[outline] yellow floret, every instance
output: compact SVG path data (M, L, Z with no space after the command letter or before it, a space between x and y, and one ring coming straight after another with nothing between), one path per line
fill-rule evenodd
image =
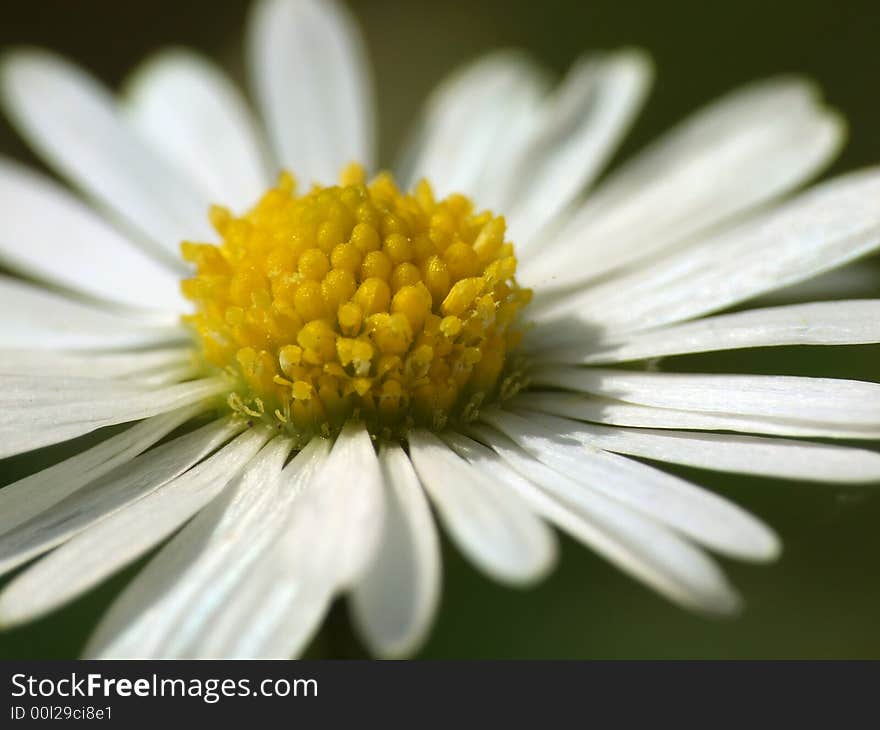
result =
M383 173L368 183L364 169L353 164L342 173L340 186L316 187L299 196L294 178L287 173L241 218L216 205L210 211L210 221L220 237L219 244L184 242L181 253L195 268L195 275L181 284L185 296L195 303L195 313L184 318L198 338L205 366L229 372L233 380L227 403L250 418L270 419L303 442L315 434L333 434L352 416L361 417L375 436L401 436L415 424L439 429L451 419L472 417L481 403L512 390L513 377L504 375L509 351L519 342L518 315L531 296L515 282L516 263L503 218L475 211L472 201L458 194L438 201L426 180L419 183L412 194L402 193L390 175Z

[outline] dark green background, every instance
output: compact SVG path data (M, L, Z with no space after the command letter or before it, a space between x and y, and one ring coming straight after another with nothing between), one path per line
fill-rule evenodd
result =
M423 657L880 657L880 504L875 487L836 488L677 469L678 473L729 496L776 527L786 543L783 559L769 568L728 563L730 574L748 600L748 610L736 621L704 620L671 607L579 546L565 540L557 573L535 590L521 591L498 587L474 572L447 544L445 551L445 583L439 620ZM455 65L495 46L522 46L560 73L584 49L639 45L651 51L659 74L651 101L621 153L624 157L690 110L742 81L794 70L815 78L850 122L851 140L832 172L880 162L880 82L880 6L875 2L623 2L617 0L534 2L419 2L363 0L350 3L364 28L378 81L383 162L391 162L394 148L431 86ZM247 3L213 0L126 2L115 0L17 1L0 4L0 47L24 43L45 45L74 58L113 86L151 49L172 43L193 46L216 58L237 77L241 77L241 30ZM786 349L683 358L665 363L671 369L818 374L877 379L880 350L873 348ZM38 624L0 634L0 657L74 656L100 614L134 569ZM350 631L343 606L337 606L310 651L314 656L360 656L364 653ZM0 483L7 483L68 453L65 446L0 462ZM0 127L0 152L27 160L33 159L4 122Z

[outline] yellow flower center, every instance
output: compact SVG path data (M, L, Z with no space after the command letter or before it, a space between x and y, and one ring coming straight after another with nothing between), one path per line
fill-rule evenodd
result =
M184 242L183 257L195 265L195 275L183 282L183 292L195 305L195 313L183 318L196 335L206 367L228 371L232 384L227 404L236 411L271 422L304 441L316 434L333 435L350 418L363 419L372 434L386 438L403 436L414 425L442 429L450 419L470 420L485 401L507 396L519 387L519 372L508 363L508 352L519 343L518 315L532 294L516 284L513 245L505 241L505 221L489 212L476 212L470 199L458 194L438 201L424 180L410 193L402 193L387 173L367 183L363 169L353 164L342 173L340 186L320 187L298 196L294 179L286 172L246 215L237 218L224 208L213 207L210 220L222 240L219 245Z

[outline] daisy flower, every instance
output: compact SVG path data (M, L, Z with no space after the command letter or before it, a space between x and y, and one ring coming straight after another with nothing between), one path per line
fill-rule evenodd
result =
M844 265L880 246L880 170L861 171L791 194L835 156L844 126L802 79L780 77L734 92L693 116L594 187L595 181L644 101L652 73L647 58L633 50L587 56L555 87L528 58L499 52L458 72L434 93L394 175L376 170L370 78L362 42L343 7L315 0L257 1L247 33L248 62L265 133L238 91L217 68L186 52L163 52L137 71L118 100L82 71L44 50L11 51L0 66L0 89L8 117L47 164L92 203L91 209L46 177L8 160L0 161L0 256L17 278L0 278L0 456L6 457L99 431L97 444L0 490L0 569L17 572L0 594L0 619L6 627L44 615L158 547L158 551L105 614L85 653L102 657L288 657L302 650L335 597L345 595L365 643L381 657L411 654L426 636L438 602L441 571L436 520L478 569L509 585L531 584L553 568L557 527L672 601L701 613L733 613L741 602L708 551L751 562L773 559L780 545L770 528L729 502L641 460L807 481L864 482L880 479L880 454L826 442L880 437L880 385L841 379L662 372L648 365L667 355L783 345L837 345L880 341L880 301L858 300L742 308L745 302Z

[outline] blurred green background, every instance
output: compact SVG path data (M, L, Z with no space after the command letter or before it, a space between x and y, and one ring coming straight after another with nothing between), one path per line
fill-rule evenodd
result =
M880 645L880 487L843 488L738 477L697 470L670 469L730 497L777 528L786 543L782 560L769 567L725 563L749 604L738 620L710 620L686 614L664 602L579 546L564 539L558 571L541 586L525 591L501 588L476 573L447 543L441 614L423 657L879 657ZM876 69L880 68L880 7L876 2L628 2L620 0L485 1L353 0L349 4L364 29L377 80L383 163L392 162L394 149L431 87L455 66L496 46L521 46L560 74L582 51L638 44L655 58L658 77L651 100L620 154L625 157L697 106L740 83L781 72L796 71L815 78L850 122L850 142L831 173L880 162L880 103ZM123 2L116 0L10 0L0 5L0 47L35 43L71 56L113 87L149 52L159 46L188 44L219 60L236 78L241 78L241 29L249 4L235 0L159 0ZM668 369L815 374L878 380L880 348L784 349L682 358L664 363ZM28 627L0 633L0 657L75 657L96 620L138 565L74 604ZM317 657L363 657L341 604L335 607L308 654ZM0 462L0 484L8 483L71 452L62 446ZM0 153L37 163L4 121L0 125Z

